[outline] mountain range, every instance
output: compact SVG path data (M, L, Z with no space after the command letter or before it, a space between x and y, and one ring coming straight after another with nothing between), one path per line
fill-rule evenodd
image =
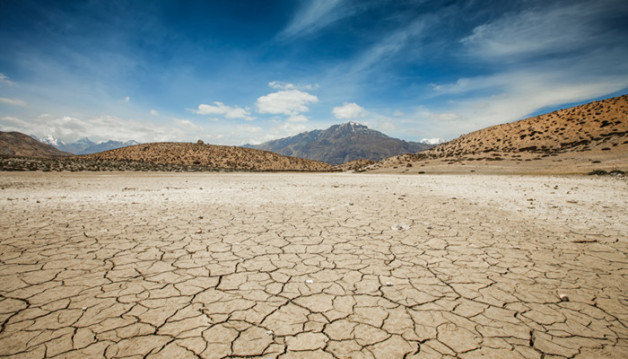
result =
M304 132L294 136L270 141L257 145L246 145L246 147L274 152L283 155L325 162L334 165L340 164L360 159L366 159L376 161L393 156L410 153L414 153L431 148L433 144L410 142L390 137L378 131L370 129L364 125L351 121L341 124L332 126L327 129Z
M41 138L35 136L31 136L41 142L52 146L62 151L79 155L96 153L133 145L140 144L136 141L132 140L124 142L111 140L100 142L94 142L87 138L86 137L72 143L66 143L58 139L51 135Z

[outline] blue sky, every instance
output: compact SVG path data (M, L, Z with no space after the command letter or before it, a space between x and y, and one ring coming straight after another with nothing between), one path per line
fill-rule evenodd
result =
M67 142L88 136L91 140L194 141L199 138L208 143L238 145L265 141L352 120L399 138L416 141L426 138L452 139L464 133L578 103L628 93L628 2L624 0L575 1L498 1L346 0L136 1L51 1L1 0L0 5L0 131L15 130L39 136L52 135Z

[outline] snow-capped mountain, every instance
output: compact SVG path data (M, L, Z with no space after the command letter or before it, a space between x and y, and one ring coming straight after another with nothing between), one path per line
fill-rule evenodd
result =
M94 142L86 137L72 143L66 143L63 141L58 139L51 135L47 135L47 136L40 138L33 136L32 137L42 142L50 145L62 151L74 154L90 154L109 150L139 144L139 142L132 140L126 142L109 140L107 141Z

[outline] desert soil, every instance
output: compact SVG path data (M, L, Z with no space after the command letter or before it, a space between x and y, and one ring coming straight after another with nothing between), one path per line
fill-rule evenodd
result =
M263 174L35 173L1 173L0 184L0 357L101 357L196 358L248 357L317 358L472 358L487 355L497 358L625 358L628 351L628 188L626 179L606 177L495 176L483 175Z

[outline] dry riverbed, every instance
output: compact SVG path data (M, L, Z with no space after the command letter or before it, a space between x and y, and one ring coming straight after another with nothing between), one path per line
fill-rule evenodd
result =
M628 351L628 182L623 178L465 175L270 174L178 173L3 173L0 181L0 357L84 357L212 358L235 357L330 358L472 358L488 355L498 358L623 358Z

